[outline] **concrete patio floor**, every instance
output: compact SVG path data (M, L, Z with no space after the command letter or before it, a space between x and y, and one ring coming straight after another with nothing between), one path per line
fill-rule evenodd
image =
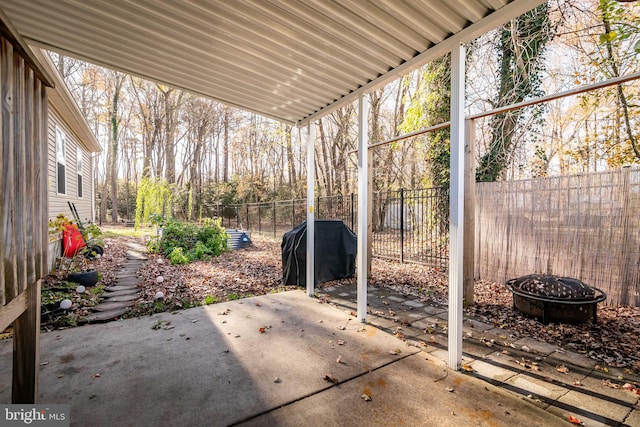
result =
M426 349L401 340L376 327L359 323L339 304L320 303L299 290L295 290L187 310L45 333L41 337L40 403L70 404L72 426L197 426L262 425L305 426L332 425L349 426L511 426L515 425L542 426L569 425L563 415L550 411L475 376L447 369L434 348ZM11 402L11 340L0 343L0 403Z

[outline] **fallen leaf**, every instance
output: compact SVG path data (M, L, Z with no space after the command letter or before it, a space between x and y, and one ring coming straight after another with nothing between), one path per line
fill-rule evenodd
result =
M401 353L401 350L397 348L393 350L389 350L388 353L392 355L397 355Z
M577 425L583 425L583 423L577 418L571 415L569 415L568 420L571 423Z
M344 345L345 343L345 341L340 339L337 339L336 341L337 345Z
M461 366L464 371L470 372L474 372L473 366L472 368L470 365L466 364Z
M266 329L265 327L260 327L259 330L260 333L265 333Z
M339 363L340 365L341 361L342 358L340 354L336 360L336 363Z
M446 390L444 391L450 392L454 392L454 389L452 387L448 387L444 389Z
M338 379L331 374L326 374L323 379L328 382L330 382L334 384L336 384L339 382Z
M570 372L568 368L566 366L562 365L556 367L556 371L557 371L564 374L568 374Z
M366 400L367 402L372 401L372 399L370 395L365 393L366 394L362 394L362 396L361 396L365 402Z

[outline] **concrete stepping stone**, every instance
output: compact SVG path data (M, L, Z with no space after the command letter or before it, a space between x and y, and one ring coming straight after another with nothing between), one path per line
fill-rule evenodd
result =
M148 259L147 256L140 252L132 251L130 251L130 250L126 252L126 255L127 259L132 260L146 260Z
M118 284L113 286L105 287L105 291L109 292L113 292L129 290L136 290L136 291L140 288L136 285L122 285Z
M103 301L107 302L115 302L130 301L134 301L138 299L139 297L136 292L136 294L132 294L121 296L108 298Z
M107 298L120 297L128 295L134 295L138 293L138 289L130 289L126 290L114 291L109 291L105 292L102 296L106 299Z
M129 280L129 281L138 280L137 276L133 275L129 275L125 276L115 276L115 280L120 283L121 282Z
M136 301L132 300L133 301L110 302L101 303L91 308L93 311L97 311L101 312L130 307L134 305Z
M116 281L117 285L124 286L136 285L142 283L142 280L135 277L130 277L132 278L117 279Z
M129 261L131 264L128 263L120 268L119 272L134 272L144 265L144 263L135 261Z
M117 317L121 316L126 313L127 309L125 308L118 308L120 309L115 309L107 311L93 313L83 317L78 320L82 323L86 323L106 321L112 320Z

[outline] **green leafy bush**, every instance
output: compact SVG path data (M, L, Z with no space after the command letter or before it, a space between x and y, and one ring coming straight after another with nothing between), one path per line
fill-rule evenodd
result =
M179 222L169 218L164 221L164 226L161 234L153 245L156 250L169 258L173 264L185 264L192 261L206 259L212 256L218 256L226 250L227 236L220 220L207 219L201 227L195 224Z
M189 262L189 258L185 255L182 247L175 247L168 255L168 257L172 264L186 264Z

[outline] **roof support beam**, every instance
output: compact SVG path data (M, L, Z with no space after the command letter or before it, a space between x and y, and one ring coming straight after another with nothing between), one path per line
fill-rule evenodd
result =
M448 366L452 369L457 370L461 369L462 353L463 294L463 261L464 193L465 117L464 113L465 99L465 47L459 43L451 49L451 94L450 121L451 125L450 136L450 227L449 274L448 327Z
M315 213L314 205L315 193L314 189L315 181L315 151L314 147L315 137L315 128L313 122L307 125L306 137L307 135L307 201L306 224L306 290L308 296L313 296L315 285L315 273L314 269L315 255Z
M367 294L368 257L369 203L369 166L372 153L367 147L369 138L368 120L370 100L368 94L364 94L359 97L358 116L358 215L357 248L357 318L364 323L366 320Z

